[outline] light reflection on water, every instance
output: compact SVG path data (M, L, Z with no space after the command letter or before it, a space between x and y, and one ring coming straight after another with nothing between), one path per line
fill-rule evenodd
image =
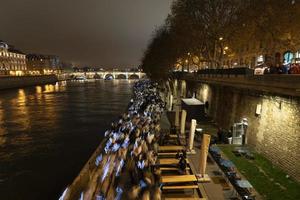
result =
M1 199L55 199L62 191L65 186L71 182L100 142L106 129L112 120L116 118L124 110L131 96L131 88L133 81L118 80L112 81L92 81L79 81L62 82L52 85L48 85L32 87L21 89L0 91L0 187Z

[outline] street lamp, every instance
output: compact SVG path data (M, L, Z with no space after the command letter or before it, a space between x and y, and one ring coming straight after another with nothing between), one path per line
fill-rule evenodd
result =
M189 72L189 62L187 58L185 61L187 68L187 72Z
M186 59L187 67L188 74L190 71L190 67L191 53L189 52L186 54L188 55L188 59Z

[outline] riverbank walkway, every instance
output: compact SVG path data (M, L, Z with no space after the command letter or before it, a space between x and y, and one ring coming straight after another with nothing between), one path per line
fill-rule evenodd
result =
M185 199L192 198L198 198L218 200L241 199L228 179L224 173L217 164L209 153L207 159L206 173L210 180L198 183L198 187L200 192L201 193L196 195L192 194L180 193L182 194L174 193L163 193L163 199L176 198L180 197ZM187 155L189 163L190 170L192 174L200 174L200 161L199 156L201 152L201 139L202 135L197 132L194 142L194 148L195 152ZM207 119L197 122L197 128L201 128L201 133L208 133L212 136L217 137L217 127L214 122ZM186 131L185 137L178 137L178 142L173 142L182 146L188 146L188 131ZM175 118L176 112L172 111L167 113L168 119L171 125L171 127L175 127ZM255 195L255 199L261 200L260 195L253 188L252 191ZM186 129L189 129L190 123L186 122ZM180 135L178 128L176 130L176 135ZM243 178L245 178L239 172L237 173ZM174 105L177 106L181 105Z
M165 112L165 104L159 95L154 83L147 81L142 82L137 82L134 87L134 98L130 103L127 111L114 122L109 130L104 133L106 137L89 160L79 175L72 184L65 191L59 200L79 199L82 200L88 199L105 200L119 200L123 199L134 200L140 199L145 200L159 200L164 199L168 200L211 199L231 199L236 196L232 187L222 175L221 170L208 155L208 163L206 168L204 177L199 177L200 169L200 158L201 150L199 137L195 138L195 145L190 145L194 143L194 138L189 134L179 134L178 127L174 126L174 112ZM205 132L215 133L215 130L204 129ZM202 128L204 128L204 122L200 122ZM190 127L188 121L185 127ZM192 147L195 151L190 151Z

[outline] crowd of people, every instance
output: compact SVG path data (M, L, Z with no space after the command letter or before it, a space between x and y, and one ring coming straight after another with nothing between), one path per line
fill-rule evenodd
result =
M281 64L271 65L269 66L264 70L264 74L300 74L300 64L298 63L294 63L292 64Z
M158 143L160 139L160 119L161 115L164 110L165 104L161 99L155 83L148 81L138 81L133 88L134 93L133 98L130 102L128 109L116 122L112 123L111 128L105 132L106 142L103 150L96 158L95 163L98 169L96 184L93 195L97 200L124 199L155 199L159 200L161 195L159 182L160 178L160 170L156 167L156 163L158 150Z

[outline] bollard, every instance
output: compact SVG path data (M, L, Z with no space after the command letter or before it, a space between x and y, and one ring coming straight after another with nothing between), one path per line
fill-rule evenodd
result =
M191 152L194 152L193 146L194 140L195 131L197 122L195 119L192 119L191 122L190 130L189 139L189 146L188 150Z
M172 111L173 103L173 96L171 93L169 101L169 111Z
M178 84L177 79L174 80L173 89L173 93L175 98L177 99L178 97L177 92L177 88Z
M179 107L177 104L175 107L175 126L176 128L179 127L179 113L180 115Z
M166 107L169 108L169 101L170 97L169 96L169 92L167 92L167 95L165 97Z
M181 117L181 123L180 132L183 136L185 133L185 126L187 113L186 110L182 110Z
M198 180L202 182L206 182L210 180L209 179L208 175L205 174L207 162L208 150L210 142L210 138L211 136L207 134L203 134L202 142L201 146L200 159L200 171L199 178Z
M181 86L181 97L185 98L186 96L186 82L183 80L182 79Z

